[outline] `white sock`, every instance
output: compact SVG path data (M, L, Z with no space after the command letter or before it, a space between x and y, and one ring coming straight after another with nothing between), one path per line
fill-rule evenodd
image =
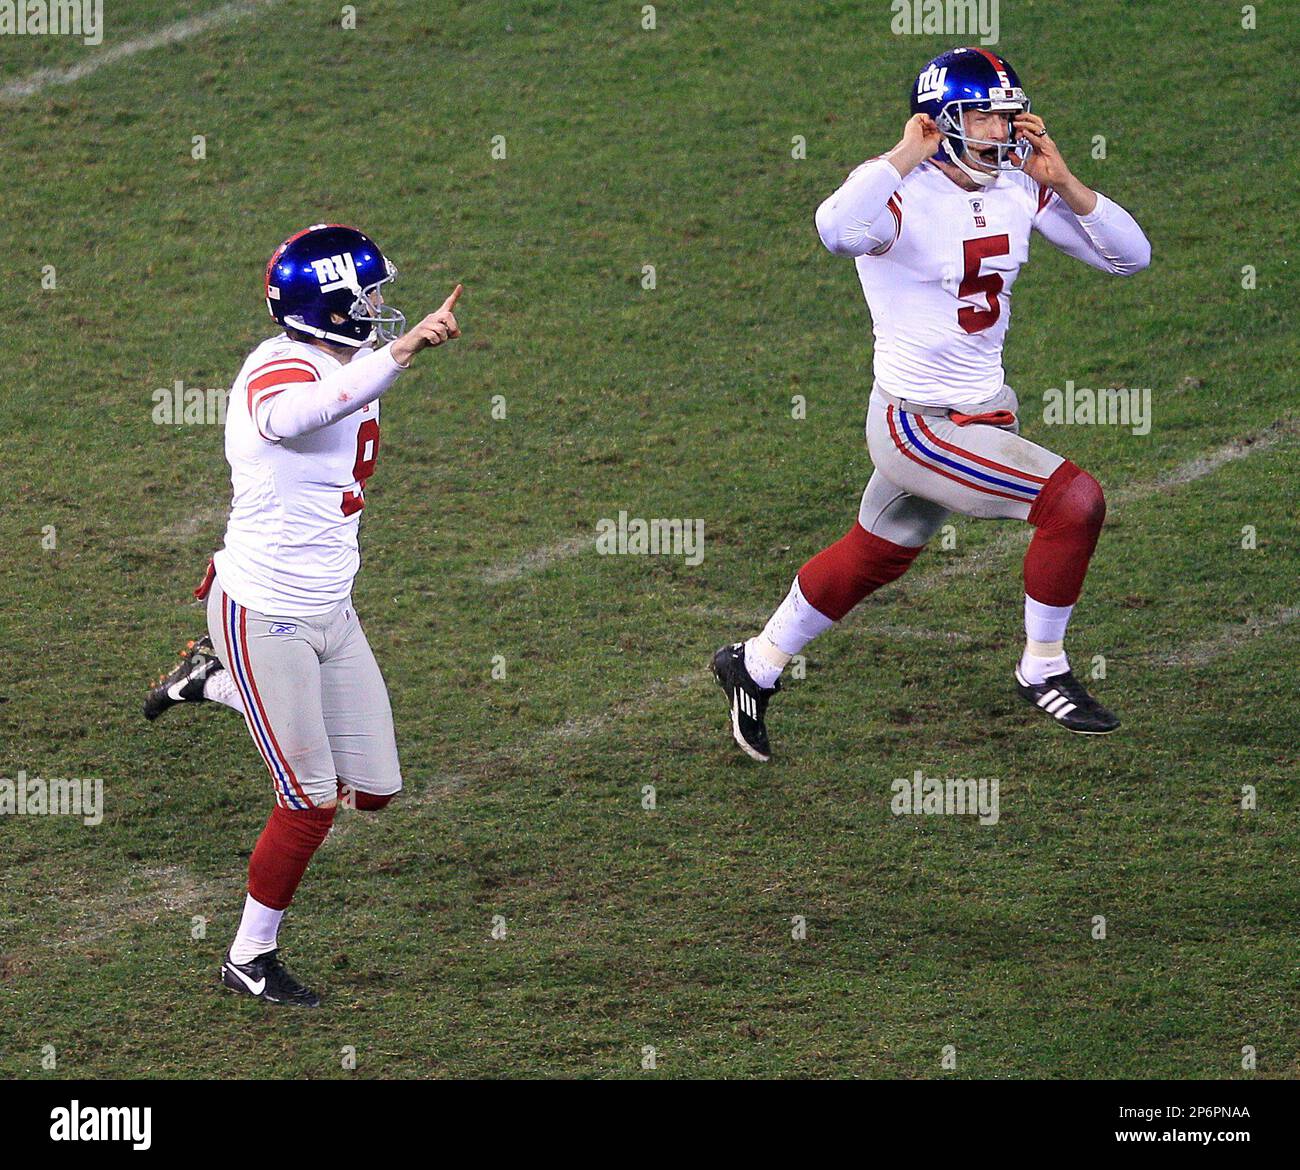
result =
M203 691L205 699L212 700L228 706L243 713L244 706L236 684L227 669L221 669L209 675L205 681Z
M765 688L773 687L789 659L802 650L806 644L836 623L813 607L803 595L796 576L789 593L771 616L762 633L745 643L745 665L751 676L758 685Z
M1052 606L1041 603L1025 595L1025 625L1027 641L1019 666L1021 675L1028 683L1038 684L1069 669L1068 659L1063 646L1064 637L1074 606Z
M239 964L248 963L254 958L276 948L278 929L284 914L284 910L275 910L260 903L249 893L246 901L237 935L231 947L231 960Z
M792 655L785 653L769 641L764 633L745 642L744 655L746 669L752 679L761 687L769 689L773 687Z

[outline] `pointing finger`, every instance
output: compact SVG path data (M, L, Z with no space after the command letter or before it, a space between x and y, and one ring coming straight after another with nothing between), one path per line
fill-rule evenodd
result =
M463 285L458 283L452 292L441 307L440 312L452 312L463 291Z

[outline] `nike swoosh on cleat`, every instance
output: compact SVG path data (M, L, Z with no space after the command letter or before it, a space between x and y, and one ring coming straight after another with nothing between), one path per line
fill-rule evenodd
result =
M266 985L266 980L264 976L261 980L255 981L251 980L240 971L233 964L228 962L226 965L227 970L233 972L238 978L253 995L257 996L261 995L264 990Z
M166 694L172 699L178 702L184 701L182 692L188 680L183 680L173 684L167 689Z

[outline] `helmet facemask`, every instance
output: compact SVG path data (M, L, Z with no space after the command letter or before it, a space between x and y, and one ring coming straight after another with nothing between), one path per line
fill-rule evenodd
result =
M992 183L1001 171L1019 169L1019 164L1011 160L1013 155L1022 161L1032 149L1027 141L1016 137L1013 117L1030 109L1029 100L1019 88L1006 91L1005 97L994 91L995 99L990 101L981 99L959 99L948 102L940 112L936 123L945 136L946 160L954 163L975 182L983 186ZM968 135L964 125L964 113L967 108L988 112L1005 113L1007 118L1007 137L1005 142L975 138ZM987 164L977 156L980 150L994 149L996 164L993 171L984 169ZM964 156L968 152L977 165L967 162Z
M406 331L406 319L404 314L394 306L383 302L381 286L397 277L397 268L385 258L386 276L362 289L357 289L356 297L348 314L350 319L373 327L371 336L362 345L377 338L386 343L394 341Z

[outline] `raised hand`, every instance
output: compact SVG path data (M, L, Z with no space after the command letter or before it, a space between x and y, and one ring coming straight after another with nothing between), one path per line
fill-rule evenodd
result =
M905 174L936 154L942 144L944 136L934 119L926 113L916 113L905 124L903 135L899 142L886 156L899 172Z
M408 364L413 356L422 349L435 347L462 335L453 310L463 291L463 286L458 283L452 292L437 311L426 316L395 341L391 343L390 352L396 362L402 365Z

